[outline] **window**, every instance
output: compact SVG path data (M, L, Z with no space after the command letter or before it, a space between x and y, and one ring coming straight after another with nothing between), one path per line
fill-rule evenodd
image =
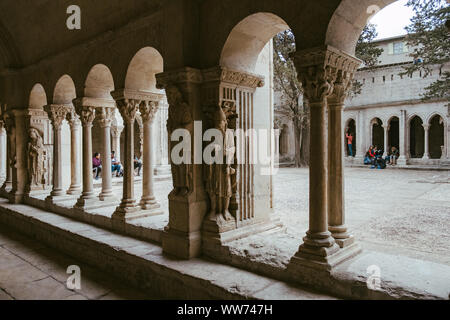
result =
M398 54L402 54L404 50L404 46L403 42L395 42L393 45L393 53L397 55Z

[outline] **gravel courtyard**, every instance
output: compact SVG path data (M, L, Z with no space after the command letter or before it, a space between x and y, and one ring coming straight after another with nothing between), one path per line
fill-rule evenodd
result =
M368 168L346 168L345 179L346 220L351 232L364 249L403 255L450 265L450 171L402 170L398 169L372 170ZM237 254L253 259L262 259L271 264L285 264L296 252L308 228L309 186L309 169L283 168L274 178L274 198L275 212L286 227L286 231L268 236L264 234L252 236L245 239L232 242L230 246ZM164 181L155 183L155 193L163 208L167 211L168 204L167 195L171 188L171 181ZM137 199L140 195L141 185L137 184L135 189ZM117 187L116 191L119 195L122 187Z

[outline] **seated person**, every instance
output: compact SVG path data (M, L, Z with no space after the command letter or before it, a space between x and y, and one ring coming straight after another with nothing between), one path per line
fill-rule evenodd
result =
M140 176L140 172L142 167L142 161L136 156L138 155L135 155L134 160L134 169L138 169L137 177L138 176Z
M387 158L386 159L387 162L392 165L396 165L397 160L399 157L399 152L398 150L394 145L391 149L389 154Z
M373 146L370 146L368 151L366 153L364 160L364 164L372 164L374 159L375 159L375 151Z
M116 173L116 177L121 177L119 176L123 175L122 165L121 164L118 160L115 155L115 151L112 151L111 156L111 164L112 168L111 170L113 175L115 171Z
M93 171L95 175L95 180L98 180L100 174L102 169L102 165L99 152L94 154L93 163Z

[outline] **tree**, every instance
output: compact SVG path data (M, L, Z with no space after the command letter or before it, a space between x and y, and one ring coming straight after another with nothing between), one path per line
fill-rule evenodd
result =
M438 99L445 99L450 102L450 72L447 70L442 71L448 64L450 60L450 41L449 30L446 24L450 17L450 6L446 0L409 0L407 6L411 7L415 14L411 20L411 24L405 28L408 32L407 41L409 47L414 48L410 55L414 59L414 63L407 65L402 75L411 75L415 72L421 72L424 78L430 76L436 67L440 70L440 78L426 88L422 96L423 100Z
M308 102L303 100L303 96L302 87L298 80L296 70L290 54L296 50L294 35L289 29L278 34L273 40L274 46L274 79L275 89L280 95L281 104L277 106L279 111L284 114L293 121L295 138L295 167L301 167L309 165L309 109ZM377 37L376 27L373 25L368 25L363 31L358 41L356 48L356 56L363 61L366 67L373 68L379 63L378 58L384 51L371 42ZM362 84L354 80L351 96L360 95Z

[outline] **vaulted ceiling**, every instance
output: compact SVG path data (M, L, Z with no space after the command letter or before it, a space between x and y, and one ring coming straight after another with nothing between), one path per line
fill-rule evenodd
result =
M126 0L126 6L123 0L7 0L2 0L0 4L0 69L7 67L20 67L30 65L48 56L55 54L73 46L86 41L97 35L125 24L132 19L156 11L165 0ZM71 5L78 5L81 10L81 31L67 29L66 22L69 16L66 9Z

